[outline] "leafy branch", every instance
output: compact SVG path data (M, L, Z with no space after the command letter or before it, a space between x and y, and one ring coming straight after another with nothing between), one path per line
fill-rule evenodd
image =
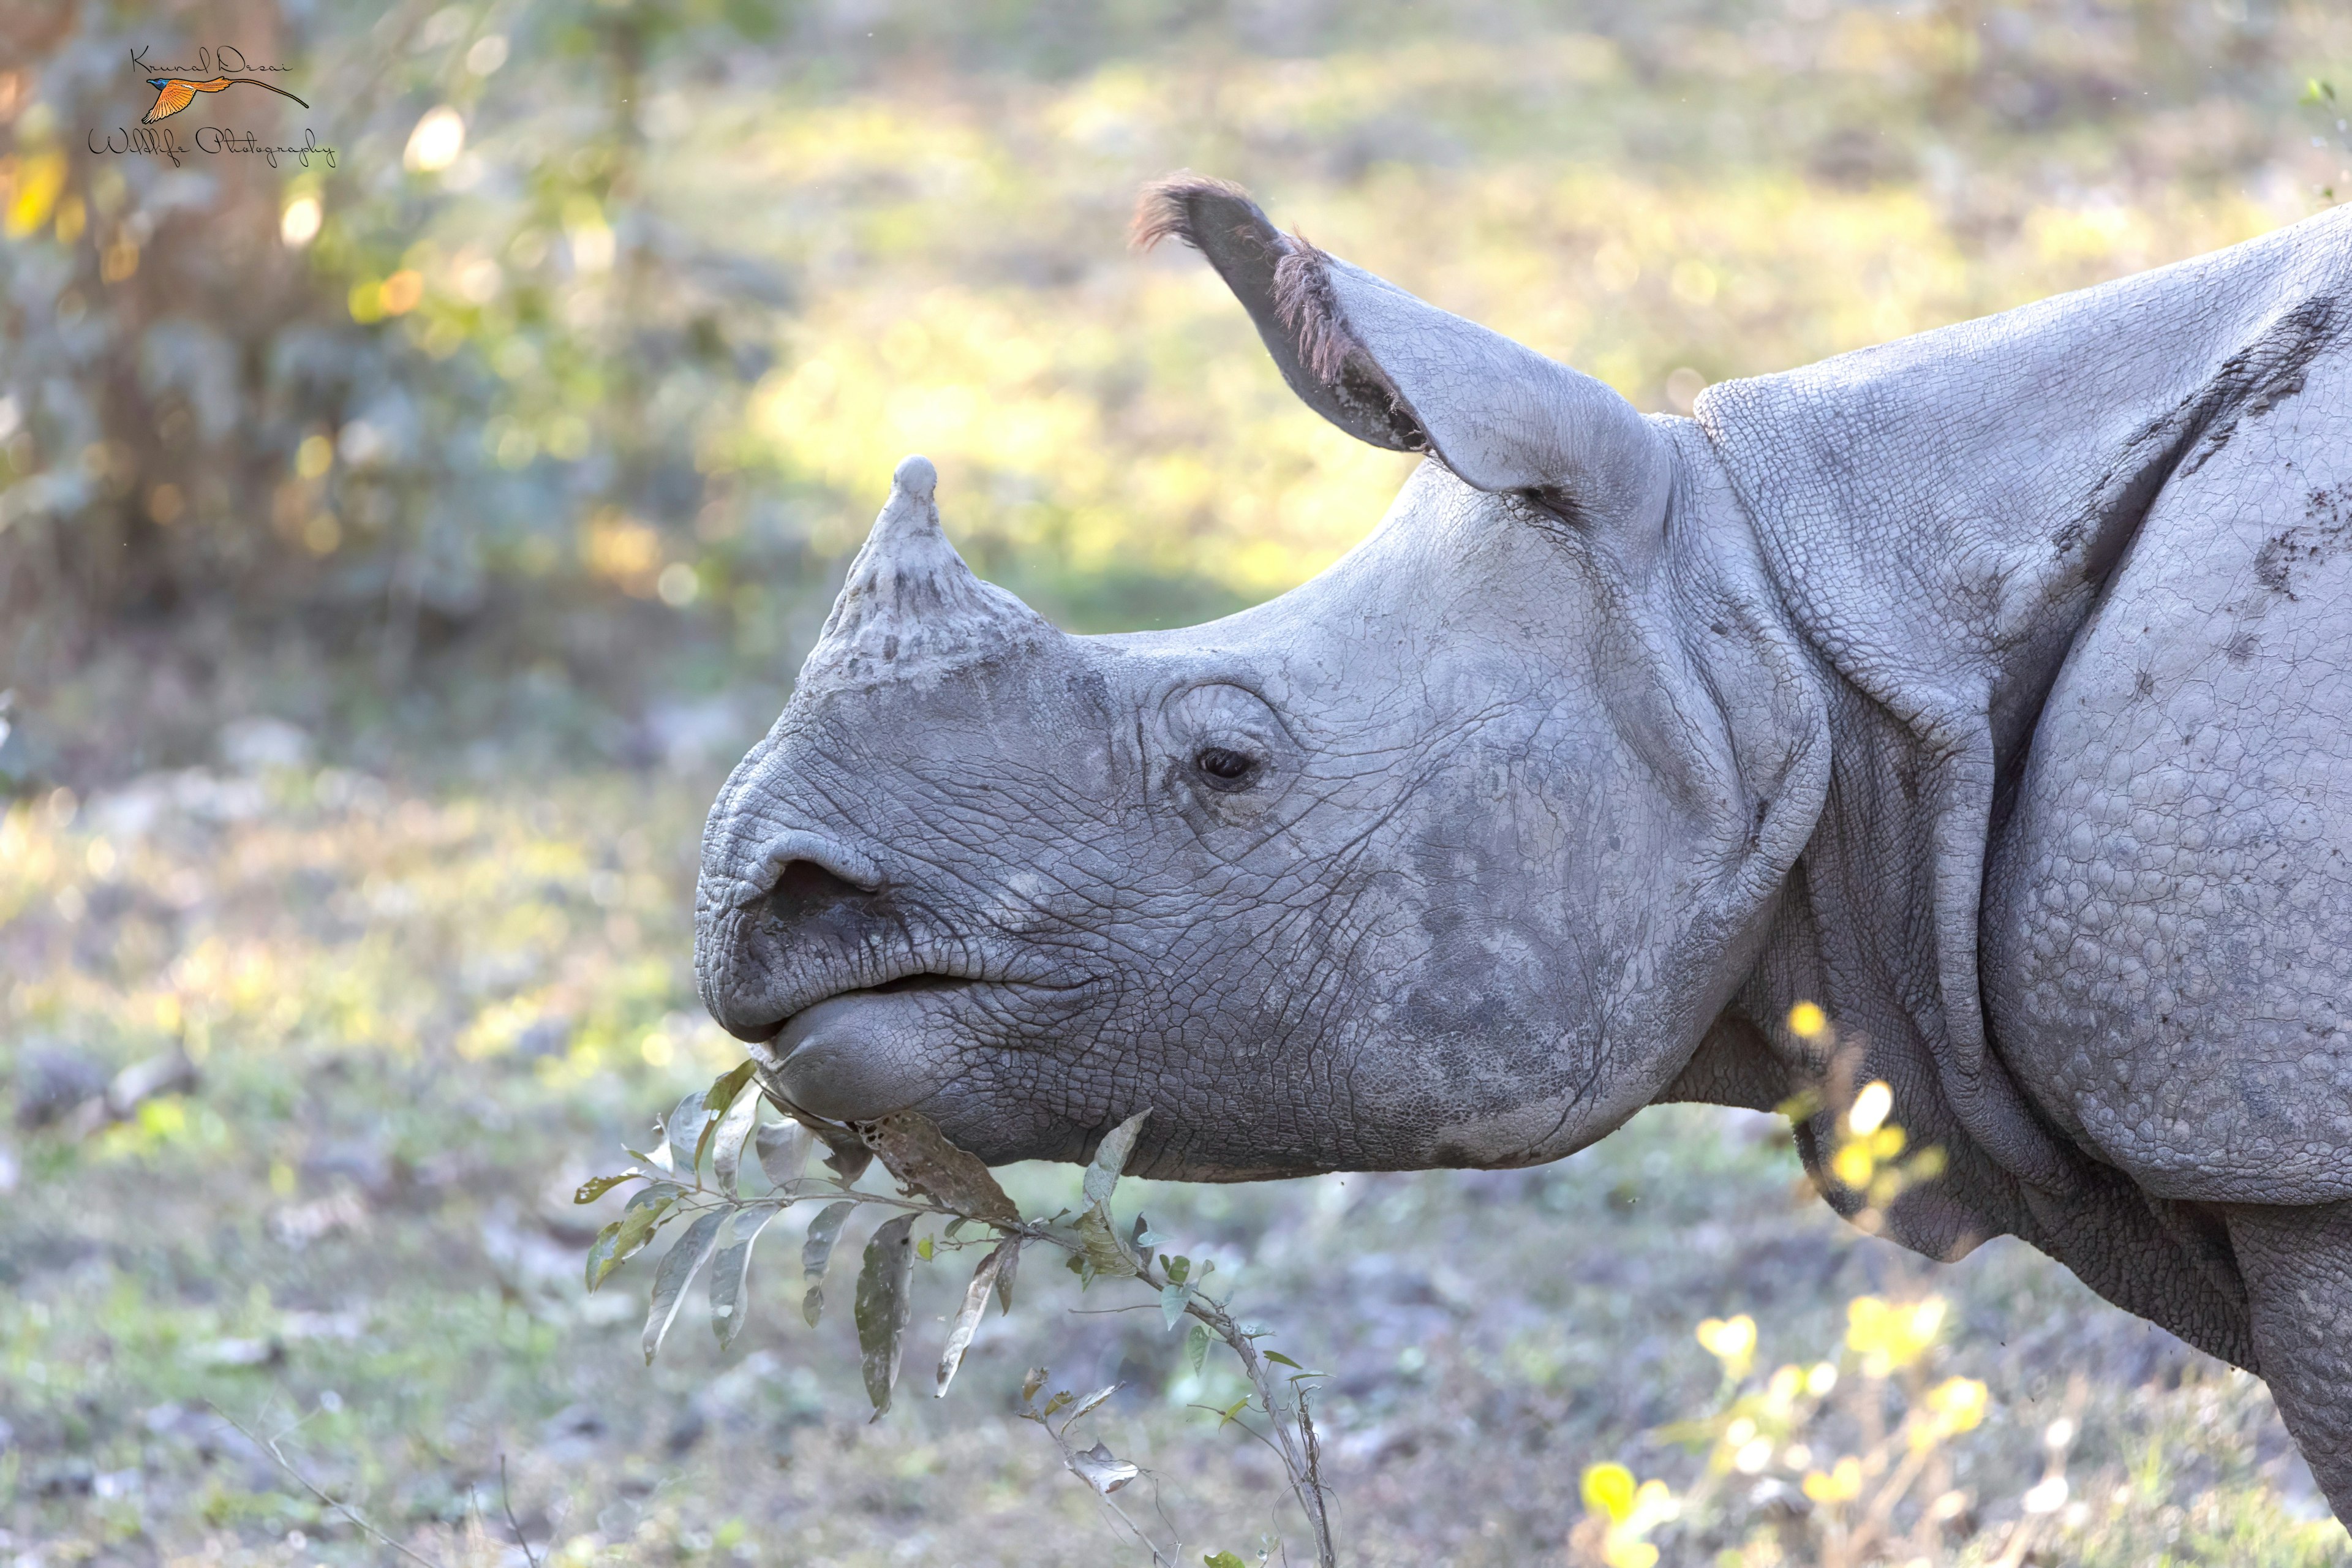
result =
M642 1344L650 1363L680 1315L688 1289L704 1270L712 1332L722 1349L732 1344L745 1321L751 1251L765 1226L793 1204L823 1201L803 1241L803 1318L813 1327L821 1320L828 1268L846 1221L862 1205L889 1210L865 1245L853 1303L866 1387L877 1421L892 1405L910 1321L914 1262L950 1249L992 1243L973 1269L936 1365L934 1396L946 1394L992 1300L1007 1313L1023 1253L1038 1246L1056 1249L1085 1288L1102 1279L1129 1280L1151 1292L1169 1329L1191 1320L1183 1354L1197 1374L1215 1342L1234 1355L1250 1392L1215 1414L1276 1453L1315 1542L1317 1568L1337 1568L1310 1391L1321 1374L1260 1343L1272 1331L1234 1316L1227 1301L1203 1289L1215 1265L1166 1253L1142 1215L1122 1227L1110 1203L1149 1111L1131 1116L1105 1136L1083 1177L1084 1207L1045 1218L1024 1217L980 1159L951 1143L929 1120L911 1110L857 1124L831 1121L793 1108L750 1059L676 1106L650 1151L629 1150L631 1168L583 1184L574 1201L586 1205L629 1183L637 1185L621 1216L600 1231L586 1258L586 1286L592 1291L667 1228L682 1227L655 1271ZM1067 1431L1118 1391L1116 1384L1080 1398L1064 1389L1037 1403L1050 1373L1037 1367L1024 1384L1022 1415L1049 1434L1066 1463L1163 1568L1173 1568L1179 1541L1163 1548L1112 1497L1144 1472L1100 1443L1081 1450ZM877 1158L897 1183L895 1194L855 1185ZM748 1195L740 1185L747 1151L769 1184L766 1193ZM824 1145L829 1178L807 1171L816 1145ZM760 1121L763 1099L793 1119L779 1124ZM925 1215L945 1222L938 1237L913 1234ZM1222 1552L1203 1559L1214 1568L1239 1561Z

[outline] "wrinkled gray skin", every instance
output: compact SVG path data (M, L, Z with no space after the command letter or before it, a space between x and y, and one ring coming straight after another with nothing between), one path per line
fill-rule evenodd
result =
M1223 1181L1341 1169L1523 1165L1564 1156L1661 1100L1769 1108L1810 1089L1822 1106L1799 1141L1832 1205L1861 1206L1821 1165L1855 1084L1885 1079L1913 1142L1943 1146L1949 1174L1899 1199L1889 1234L1944 1259L2010 1233L2060 1258L2105 1297L2263 1376L2340 1516L2352 1508L2352 216L2342 209L2216 255L1783 374L1711 387L1690 419L1640 416L1605 387L1276 232L1233 186L1180 178L1148 195L1140 232L1192 243L1233 286L1294 389L1354 435L1429 456L1371 538L1319 578L1257 609L1185 631L1074 638L971 575L939 531L930 465L909 458L784 716L726 784L706 832L697 962L707 1003L803 1112L850 1121L917 1107L987 1160L1079 1159L1121 1118L1151 1110L1132 1170ZM1784 1021L1801 998L1826 1007L1841 1044L1796 1037Z

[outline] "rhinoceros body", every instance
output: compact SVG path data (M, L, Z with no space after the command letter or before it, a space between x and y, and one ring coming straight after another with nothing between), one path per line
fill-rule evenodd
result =
M803 1115L854 1121L915 1106L985 1158L1082 1158L1113 1124L1150 1109L1135 1170L1231 1180L1331 1169L1523 1164L1570 1153L1660 1099L1807 1108L1798 1142L1830 1202L1864 1213L1829 1161L1858 1086L1884 1080L1906 1135L1943 1163L1871 1222L1939 1258L2011 1233L2060 1258L2105 1296L2264 1376L2340 1514L2352 1495L2352 221L2335 212L2210 257L1778 375L1710 387L1689 419L1643 418L1605 387L1277 233L1234 187L1181 178L1149 195L1140 228L1202 249L1251 312L1279 370L1309 405L1366 441L1429 454L1379 531L1323 576L1254 611L1181 632L1069 638L968 572L939 529L929 464L908 459L782 718L727 784L707 831L697 958L706 999ZM1835 1026L1791 1026L1808 1000Z

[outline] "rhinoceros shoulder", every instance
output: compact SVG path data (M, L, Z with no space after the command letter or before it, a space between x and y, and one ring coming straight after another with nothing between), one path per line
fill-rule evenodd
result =
M2045 1110L2149 1190L2170 1198L2300 1205L2352 1197L2352 350L2337 342L2303 365L2294 394L2236 422L2228 437L2168 482L2049 694L1995 860L1984 921L1988 993L2003 1052Z

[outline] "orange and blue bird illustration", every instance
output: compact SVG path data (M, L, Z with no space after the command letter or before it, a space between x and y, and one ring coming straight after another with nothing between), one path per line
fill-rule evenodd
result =
M291 93L257 78L223 76L202 81L178 78L148 79L148 84L158 90L157 100L142 119L142 124L151 124L178 113L189 106L197 92L215 93L239 83L260 86L290 99L307 109L308 103Z

